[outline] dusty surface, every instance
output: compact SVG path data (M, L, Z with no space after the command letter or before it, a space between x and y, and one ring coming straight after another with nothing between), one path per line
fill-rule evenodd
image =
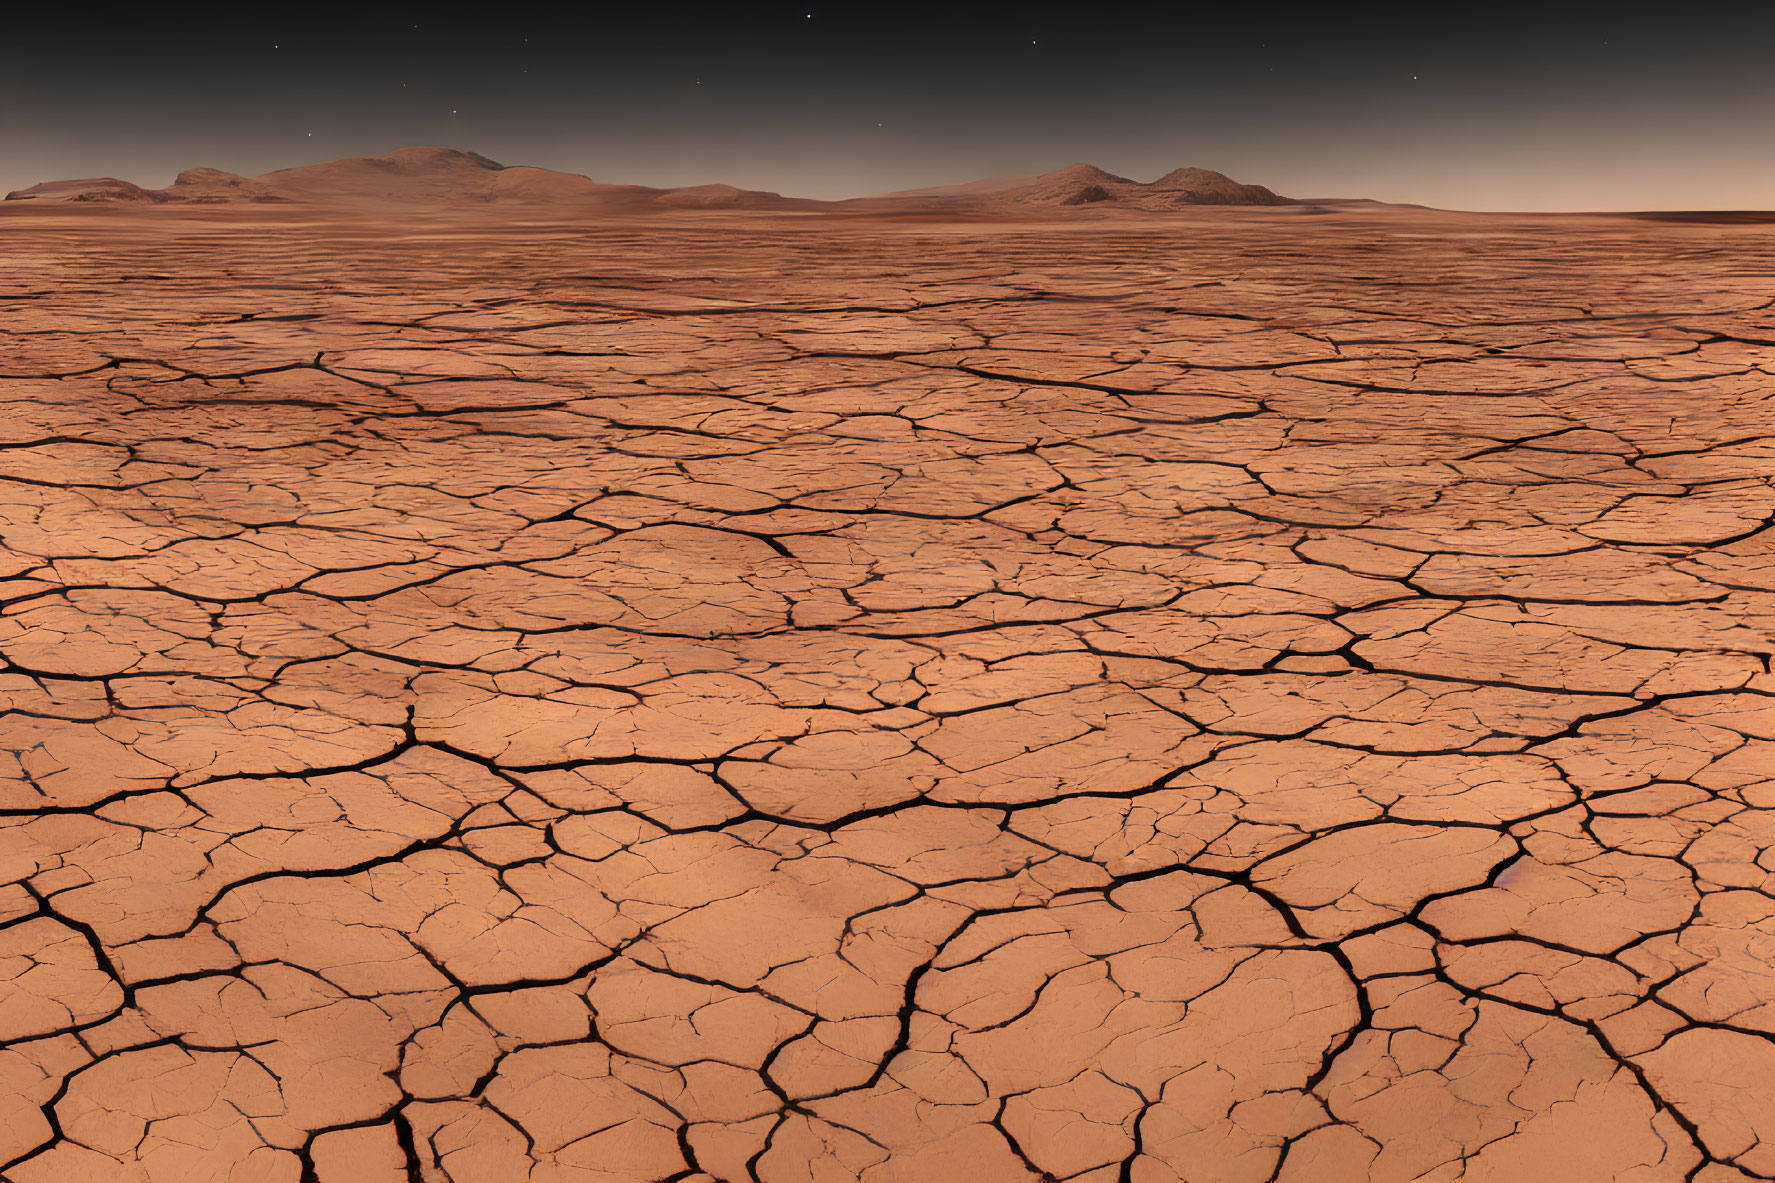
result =
M1212 211L1120 225L885 225L826 219L514 230L261 224L242 218L29 211L0 219L0 485L5 833L0 838L0 1169L6 1179L369 1183L1210 1181L1751 1179L1775 1176L1775 407L1774 259L1767 227Z

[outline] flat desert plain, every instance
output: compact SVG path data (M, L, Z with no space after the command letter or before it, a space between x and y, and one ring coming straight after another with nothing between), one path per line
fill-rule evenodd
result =
M1312 1183L1354 1180L1727 1181L1775 1177L1775 237L1770 225L1301 206L975 220L729 213L567 223L104 206L7 209L0 219L0 636L5 828L0 841L0 1174L13 1183L712 1183Z

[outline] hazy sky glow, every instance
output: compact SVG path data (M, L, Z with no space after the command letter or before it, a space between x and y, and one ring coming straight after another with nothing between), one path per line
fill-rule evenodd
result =
M1509 5L1320 6L1299 17L1283 5L953 4L746 4L497 5L466 10L363 5L364 16L330 7L131 9L101 17L73 6L9 15L0 48L0 191L55 178L110 175L158 187L183 168L205 165L248 173L416 144L445 145L616 182L675 185L716 181L810 197L850 196L1091 162L1143 181L1183 164L1212 168L1291 196L1361 196L1465 209L1775 209L1775 5L1714 6L1685 19L1673 7Z

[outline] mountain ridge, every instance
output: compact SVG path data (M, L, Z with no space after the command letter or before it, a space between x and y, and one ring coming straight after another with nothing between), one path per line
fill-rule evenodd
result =
M151 189L111 176L45 182L6 194L6 201L91 202L155 205L282 203L332 207L384 207L506 205L577 206L600 211L639 212L650 210L874 210L947 211L1085 206L1158 210L1190 205L1275 205L1291 203L1263 186L1240 183L1220 173L1192 167L1174 169L1151 183L1142 183L1083 162L1050 172L1004 177L834 201L786 197L776 192L713 184L667 188L600 182L584 175L528 166L508 166L474 152L438 146L411 146L377 156L347 157L247 176L209 167L186 168L167 188Z
M1263 186L1243 184L1212 170L1193 167L1175 168L1151 183L1142 183L1086 163L1079 163L1052 172L982 179L949 186L900 191L886 197L972 201L1000 200L1022 205L1061 206L1108 203L1126 207L1157 209L1193 204L1276 205L1293 203Z

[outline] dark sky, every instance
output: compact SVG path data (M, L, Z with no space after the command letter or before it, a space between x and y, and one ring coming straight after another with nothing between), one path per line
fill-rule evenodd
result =
M61 177L112 175L156 187L200 164L246 173L417 144L442 144L609 181L672 185L718 181L815 197L841 197L1089 162L1144 181L1182 164L1207 167L1296 196L1362 196L1472 209L1775 208L1775 4L1701 6L1446 4L1289 6L1275 3L1065 4L645 4L617 5L345 6L21 6L8 14L0 39L0 191Z

